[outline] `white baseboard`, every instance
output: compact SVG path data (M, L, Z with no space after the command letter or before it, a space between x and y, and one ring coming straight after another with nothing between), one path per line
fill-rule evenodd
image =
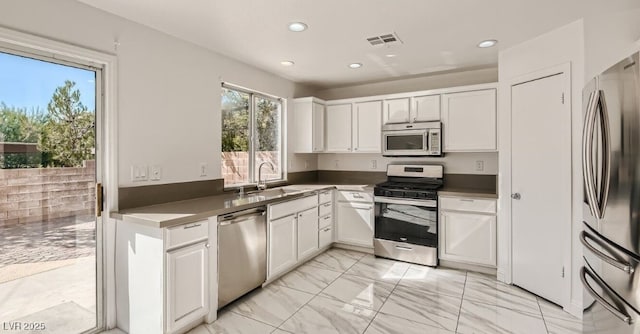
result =
M580 319L582 319L583 315L583 304L576 300L571 300L570 304L568 305L569 306L564 308L564 311Z
M452 261L443 260L439 260L440 267L444 267L476 272L482 273L494 276L496 276L496 269L494 268L487 267L476 265L463 263Z
M366 253L370 254L374 254L374 249L372 248L364 247L341 243L335 242L337 243L333 243L333 247L338 248Z

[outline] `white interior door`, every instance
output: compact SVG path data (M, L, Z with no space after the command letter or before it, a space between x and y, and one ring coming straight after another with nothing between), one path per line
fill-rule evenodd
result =
M564 275L565 257L570 250L571 208L571 123L569 103L564 104L563 94L566 89L568 72L554 75L512 86L512 194L519 194L519 198L512 199L512 265L513 283L551 301L564 306L566 288Z

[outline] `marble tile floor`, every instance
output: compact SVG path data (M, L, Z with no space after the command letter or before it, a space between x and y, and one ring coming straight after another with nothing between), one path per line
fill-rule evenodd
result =
M563 311L558 307L519 288L498 282L492 277L476 273L442 268L437 269L379 258L364 253L332 248L262 289L256 290L223 309L214 323L199 326L188 334L257 334L270 333L321 334L325 333L356 334L421 334L425 333L452 334L509 334L567 334L582 333L582 322Z

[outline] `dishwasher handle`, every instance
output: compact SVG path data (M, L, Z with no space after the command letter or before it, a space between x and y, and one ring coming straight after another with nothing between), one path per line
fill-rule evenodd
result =
M267 210L263 209L257 209L255 210L248 210L243 212L239 212L223 216L218 219L218 225L221 226L229 225L239 223L250 220L254 219L256 217L260 217L265 216Z

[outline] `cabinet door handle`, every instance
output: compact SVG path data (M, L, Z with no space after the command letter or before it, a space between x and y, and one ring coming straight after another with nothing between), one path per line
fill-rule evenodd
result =
M205 246L206 248L210 248L210 244L208 243L206 243Z
M465 202L474 202L474 200L470 199L460 199L460 201Z
M324 220L328 220L332 217L331 216L327 216L322 219Z
M327 232L331 230L330 228L327 228L323 229L323 232Z
M331 203L327 203L322 206L326 207L330 207L331 205Z

